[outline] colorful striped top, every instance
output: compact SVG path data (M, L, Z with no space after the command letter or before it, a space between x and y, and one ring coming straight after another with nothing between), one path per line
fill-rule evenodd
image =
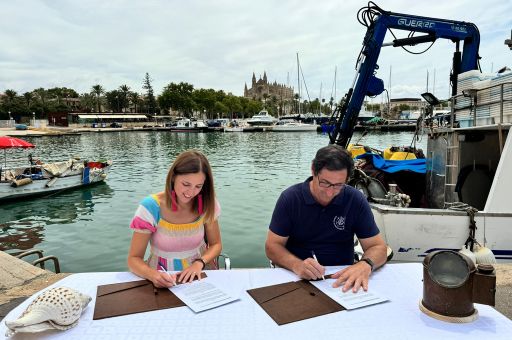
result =
M204 218L204 214L198 217L196 221L190 223L180 224L171 223L160 217L160 202L157 195L150 195L143 199L137 209L134 217L131 222L130 227L134 232L147 233L151 233L150 244L150 255L147 261L148 265L152 268L158 269L158 262L162 263L170 271L180 271L190 266L195 259L200 258L207 248L205 241ZM218 201L215 201L215 220L220 216L221 209ZM215 264L208 263L205 269L214 269Z

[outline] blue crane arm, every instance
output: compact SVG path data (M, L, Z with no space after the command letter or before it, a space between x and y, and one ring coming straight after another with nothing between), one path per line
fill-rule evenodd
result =
M448 39L456 43L457 48L454 54L452 79L454 95L456 91L457 74L471 70L478 69L478 54L480 38L478 28L471 23L388 12L375 6L371 9L376 10L374 20L369 23L356 69L357 74L353 87L349 89L344 99L343 105L334 112L331 122L335 125L333 131L329 134L330 142L347 147L351 139L360 109L366 96L376 96L384 91L384 82L375 76L378 67L377 62L388 29L396 29L414 32L426 33L425 35L408 37L394 40L391 45L397 47L435 41L437 39ZM462 54L458 51L461 40L464 44Z

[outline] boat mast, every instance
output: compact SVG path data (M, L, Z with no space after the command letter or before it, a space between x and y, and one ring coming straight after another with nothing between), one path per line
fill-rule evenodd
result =
M300 74L300 66L299 61L298 52L296 53L297 65L297 70L298 88L298 114L300 119L300 115L301 109L300 111L301 97L301 91Z
M322 83L321 81L320 87L319 102L319 110L318 115L321 115L321 111L322 95Z

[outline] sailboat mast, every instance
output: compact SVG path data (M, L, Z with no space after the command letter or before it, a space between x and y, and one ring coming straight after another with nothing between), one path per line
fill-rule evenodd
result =
M319 110L318 114L320 115L321 113L322 93L322 83L321 81L320 87L319 102Z
M391 79L392 70L392 66L390 64L389 79L389 89L388 106L388 117L391 117L391 94L392 96L391 90L392 86Z
M301 97L301 93L300 86L301 88L300 79L300 68L299 61L298 52L296 53L297 65L297 71L298 89L298 114L300 118L300 111Z
M335 66L334 84L334 101L336 104L336 95L337 91L336 87L337 83L337 66Z

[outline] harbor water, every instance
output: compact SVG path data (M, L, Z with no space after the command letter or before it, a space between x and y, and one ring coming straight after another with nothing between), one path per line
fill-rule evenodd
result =
M112 159L114 163L106 183L56 194L50 196L0 204L0 250L13 254L32 248L42 249L46 255L54 255L59 257L62 272L127 271L126 260L132 234L129 225L139 201L149 194L163 191L168 168L178 153L191 148L199 149L207 155L213 168L217 197L222 207L220 222L224 251L230 257L233 267L265 267L269 265L264 252L264 244L271 215L276 201L282 190L295 183L303 181L310 175L311 162L317 149L328 144L328 136L312 132L282 133L219 133L126 132L93 133L58 137L30 137L24 138L37 146L31 153L45 161L60 161L75 156L91 160ZM413 133L384 133L365 136L360 142L379 149L394 145L410 145L413 138ZM7 156L26 162L27 152L18 151ZM425 136L417 144L425 150L426 140ZM360 134L354 134L353 142L359 139Z

